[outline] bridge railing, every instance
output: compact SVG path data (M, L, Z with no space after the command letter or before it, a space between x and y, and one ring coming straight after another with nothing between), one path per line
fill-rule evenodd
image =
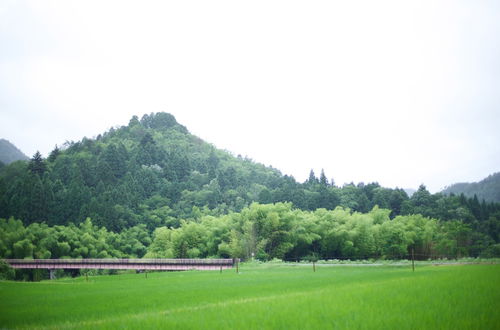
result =
M6 259L4 260L14 268L97 268L120 269L162 269L166 270L170 269L174 270L191 269L216 269L217 267L230 268L235 264L236 259L115 259L109 259Z

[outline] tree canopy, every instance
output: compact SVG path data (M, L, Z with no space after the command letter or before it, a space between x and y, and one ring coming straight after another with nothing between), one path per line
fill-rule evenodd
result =
M193 135L170 114L158 113L131 119L127 126L112 129L96 138L67 143L54 149L46 160L37 152L31 160L14 162L0 168L0 218L21 220L5 220L9 228L21 228L53 232L54 241L47 245L22 235L9 237L10 230L4 230L0 236L2 244L13 243L2 255L32 257L97 256L104 250L108 256L165 256L186 257L231 256L270 258L301 258L314 254L329 257L359 258L368 256L391 257L405 254L412 245L426 256L438 251L448 255L471 255L492 254L499 242L500 204L484 201L476 196L432 194L422 185L410 198L403 189L389 189L374 183L351 183L339 187L322 170L319 179L312 169L304 184L272 168L216 148ZM76 246L68 237L80 242L83 236L88 240ZM93 227L90 239L83 230ZM94 242L99 247L93 249L86 242Z

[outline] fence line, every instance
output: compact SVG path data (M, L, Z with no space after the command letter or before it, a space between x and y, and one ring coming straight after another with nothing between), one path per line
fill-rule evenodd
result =
M382 255L374 255L363 255L347 257L341 256L328 256L312 255L301 257L294 258L290 257L283 258L283 261L290 262L311 261L315 260L316 261L321 260L326 261L331 260L358 261L367 260L412 260L412 254ZM438 260L442 259L455 260L465 258L475 258L473 257L452 255L436 254L414 253L413 256L414 259L419 261L428 260Z
M236 259L4 259L12 268L35 269L113 269L162 270L187 270L191 269L204 270L212 270L232 268L239 261Z

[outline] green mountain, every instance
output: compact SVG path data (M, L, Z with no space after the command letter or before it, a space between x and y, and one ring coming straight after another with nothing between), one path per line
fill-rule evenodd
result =
M0 139L0 163L7 164L9 164L15 161L22 160L28 160L29 158L17 148L17 147L7 140L3 139Z
M132 118L127 126L113 129L93 139L84 138L80 141L68 143L61 149L55 148L45 160L37 152L29 161L12 163L0 169L0 218L16 217L26 224L44 222L50 225L80 224L90 217L93 224L117 232L139 225L146 225L150 231L161 226L177 229L183 220L197 222L203 215L218 216L240 211L256 202L263 204L282 202L291 202L295 208L312 211L322 208L333 211L338 205L357 212L368 213L375 205L390 210L391 219L398 215L419 214L444 220L459 220L469 222L488 219L489 215L500 209L497 205L478 204L473 200L440 194L430 194L423 185L410 198L404 190L383 188L377 183L353 183L338 187L322 171L319 177L311 170L308 180L301 183L277 170L219 149L193 135L170 114L156 113Z
M0 167L0 258L102 258L109 257L186 258L227 257L256 258L263 260L282 258L289 260L346 258L351 259L374 258L405 258L413 250L417 258L480 256L500 256L500 203L488 203L461 195L431 194L423 184L409 197L403 189L387 189L376 183L353 183L338 187L322 171L318 177L312 170L303 184L275 169L218 149L193 135L170 114L156 113L132 118L127 126L113 129L92 139L85 138L54 149L45 160L38 151L29 161L19 161ZM28 273L16 273L19 279Z
M278 170L258 164L246 158L236 157L225 151L220 150L191 134L168 113L156 113L139 118L133 117L127 126L111 130L93 139L84 138L80 141L69 143L60 149L55 148L45 160L38 153L28 162L7 166L0 171L0 217L7 218L13 216L27 223L43 221L52 224L80 223L90 216L94 223L118 231L145 222L151 228L162 225L177 226L180 219L194 219L202 213L220 214L240 210L253 201L260 200L259 195L266 195L266 186L272 189L281 185L285 179Z
M453 194L458 195L463 194L468 197L473 198L475 194L479 200L484 200L488 202L500 202L500 172L499 172L488 176L488 177L478 182L470 183L457 183L452 185L448 187L441 192L444 194Z

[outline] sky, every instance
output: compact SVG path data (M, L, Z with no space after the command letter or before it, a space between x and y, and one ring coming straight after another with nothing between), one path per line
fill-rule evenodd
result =
M57 145L96 136L112 127L127 125L132 116L161 111L169 112L192 133L220 148L275 168L303 182L313 168L318 176L321 170L338 185L351 182L377 182L386 187L416 188L423 183L433 193L453 183L478 181L500 169L500 1L384 1L294 1L255 0L251 1L124 1L90 0L30 1L0 0L0 137L9 140L30 157L38 150L45 156Z

